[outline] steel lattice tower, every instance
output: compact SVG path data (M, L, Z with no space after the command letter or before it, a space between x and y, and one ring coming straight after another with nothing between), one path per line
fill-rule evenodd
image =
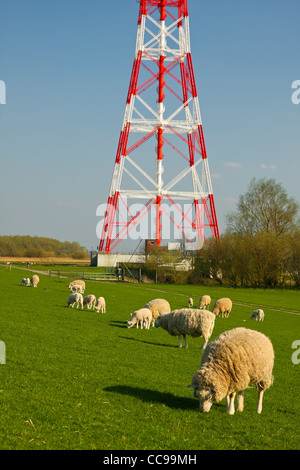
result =
M189 240L191 230L201 243L205 240L204 229L208 225L214 238L219 240L219 233L212 188L191 54L187 0L140 0L135 54L123 121L116 156L112 179L98 251L109 254L150 211L154 211L154 228L149 238L155 238L159 246L163 238L163 216L167 215L168 219L185 238ZM128 201L141 200L145 201L137 212L132 211Z

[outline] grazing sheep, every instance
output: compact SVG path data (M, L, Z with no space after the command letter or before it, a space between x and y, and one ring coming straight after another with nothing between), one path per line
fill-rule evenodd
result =
M243 411L244 403L244 391L250 383L255 383L258 391L258 396L257 413L261 413L262 409L262 400L264 391L272 385L273 381L272 371L274 362L274 353L272 343L266 336L259 332L241 327L221 333L214 341L209 343L203 355L200 368L194 375L191 383L188 387L194 388L194 396L200 399L200 410L208 413L214 401L219 402L225 397L227 402L227 410L229 414L234 414L234 398L237 391L238 393L238 411Z
M26 286L30 286L31 283L29 278L23 278L21 282L21 285Z
M152 319L152 314L150 309L146 308L141 308L133 313L131 317L127 322L127 327L130 328L136 324L136 328L138 328L139 323L141 327L142 330L144 325L147 330L148 328L149 330Z
M179 347L182 347L181 340L181 335L183 336L186 349L188 346L186 336L187 335L194 337L204 336L204 342L201 349L205 349L205 348L214 328L215 316L214 314L206 310L194 309L179 309L166 314L158 318L155 323L155 327L161 327L167 331L172 336L178 336L179 340Z
M256 322L257 320L262 321L264 320L264 311L262 309L258 309L254 311L253 312L251 316L250 314L250 318L251 320L255 318Z
M99 297L97 300L97 305L96 303L95 311L98 312L101 310L102 313L106 313L106 303L104 297Z
M71 282L68 287L69 287L70 290L72 290L72 286L77 285L81 285L83 289L83 293L82 291L83 294L85 290L86 285L85 287L85 282L82 280L75 280Z
M200 297L199 306L200 309L208 309L211 302L211 297L208 295L204 295Z
M40 280L38 275L33 275L30 280L33 286L33 287L37 287L38 284Z
M82 294L84 293L84 289L82 285L77 284L73 284L75 285L72 285L70 289L72 293L73 292L77 292Z
M224 315L225 318L228 318L232 308L232 301L228 298L221 298L215 302L212 312L217 316L220 314Z
M67 302L68 307L72 306L71 307L73 308L76 302L77 310L78 308L80 303L82 310L83 308L83 298L82 294L76 293L72 293L71 295L70 293L69 299Z
M189 308L193 307L193 298L189 298L188 303Z
M83 308L86 304L89 311L91 308L95 309L96 299L95 295L88 295L83 298Z
M147 308L151 311L152 315L152 326L154 326L155 321L158 317L170 312L172 310L168 301L164 299L154 299L147 303L143 308Z

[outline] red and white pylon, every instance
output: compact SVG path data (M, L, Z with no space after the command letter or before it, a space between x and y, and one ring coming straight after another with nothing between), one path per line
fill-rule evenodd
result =
M118 145L110 191L107 204L98 251L109 254L150 211L155 209L155 228L148 238L155 238L159 246L163 237L163 215L167 215L178 231L189 241L191 230L201 245L205 239L204 227L209 225L213 238L220 239L206 150L190 47L189 20L187 0L140 0L135 54L122 127ZM129 201L145 199L145 202L136 213L132 212ZM165 183L162 178L163 174L170 179ZM154 140L152 151L148 145ZM166 210L167 203L171 210Z

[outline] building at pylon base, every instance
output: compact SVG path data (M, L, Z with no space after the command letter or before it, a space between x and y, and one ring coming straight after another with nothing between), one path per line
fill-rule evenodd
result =
M187 0L140 0L139 5L136 46L123 120L114 163L113 174L102 229L99 246L99 252L108 254L119 245L122 240L143 238L155 239L158 246L173 239L184 239L191 249L199 249L210 236L219 240L219 232L205 142L191 54L189 20Z

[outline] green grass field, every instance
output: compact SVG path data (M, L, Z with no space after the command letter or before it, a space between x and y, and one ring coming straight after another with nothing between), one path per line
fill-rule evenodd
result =
M39 288L21 287L21 277L28 277L28 271L0 268L1 295L0 318L0 339L6 345L6 363L0 365L0 449L47 449L164 450L239 449L243 450L266 449L299 449L300 402L298 397L300 365L292 363L292 343L300 338L300 293L295 291L230 289L215 287L129 284L87 281L85 295L89 293L106 297L107 314L67 308L66 302L69 295L68 280L40 275ZM211 340L223 331L240 326L260 330L272 340L275 352L274 384L264 395L262 415L256 415L257 392L253 385L245 393L245 411L231 416L226 413L225 400L214 405L208 414L200 414L198 401L193 396L191 389L186 388L201 362L203 338L188 338L189 348L178 349L178 339L161 329L152 328L148 330L127 329L126 322L131 312L140 307L153 298L163 297L170 301L172 309L186 307L188 298L192 296L196 304L201 294L209 293L213 301L227 295L235 302L229 319L217 318ZM254 309L262 306L265 312L265 322L250 321L249 316Z

